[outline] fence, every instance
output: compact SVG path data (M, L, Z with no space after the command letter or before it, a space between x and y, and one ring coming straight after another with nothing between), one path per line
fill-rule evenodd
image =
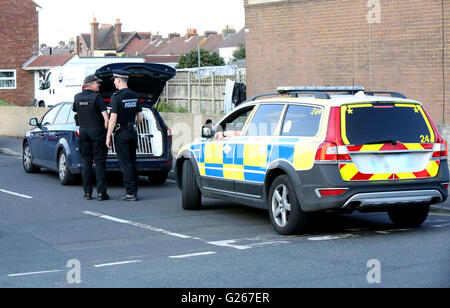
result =
M199 84L198 74L193 72L178 72L174 78L168 82L160 97L160 101L175 105L177 107L184 107L188 112L196 114L221 114L224 110L225 90L226 80L229 79L236 82L246 83L246 75L245 70L237 70L236 75L216 75L212 72L210 76L201 76L201 81Z

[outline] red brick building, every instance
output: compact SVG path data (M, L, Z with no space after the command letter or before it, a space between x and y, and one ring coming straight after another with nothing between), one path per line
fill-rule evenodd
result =
M6 101L7 103L19 105L29 105L34 99L34 73L23 70L23 65L39 52L38 19L37 4L31 0L0 0L0 30L0 100Z
M281 85L362 85L371 90L387 90L403 92L407 97L422 101L437 123L450 123L450 0L415 0L403 1L395 0L244 0L247 32L246 42L247 62L247 87L249 96L264 92L272 92Z

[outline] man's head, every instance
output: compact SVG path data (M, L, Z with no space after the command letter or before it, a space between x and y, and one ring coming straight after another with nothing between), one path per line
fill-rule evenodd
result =
M93 74L88 76L87 76L84 81L84 88L87 89L97 92L99 91L100 84L102 81L102 80L98 78Z
M117 89L121 89L129 87L128 86L128 80L130 76L130 73L127 72L122 70L117 70L113 72L113 76L112 78Z

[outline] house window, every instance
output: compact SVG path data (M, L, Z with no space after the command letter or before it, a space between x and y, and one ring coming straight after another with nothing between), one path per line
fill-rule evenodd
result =
M1 70L0 68L0 89L16 89L16 70Z

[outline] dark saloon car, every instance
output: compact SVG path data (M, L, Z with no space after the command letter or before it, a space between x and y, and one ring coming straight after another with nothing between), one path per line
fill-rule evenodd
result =
M96 76L103 80L99 92L108 105L115 90L114 85L111 79L113 70L120 69L130 72L129 88L138 93L140 97L140 102L143 108L144 120L138 127L138 137L137 162L139 173L149 177L150 182L157 184L164 184L172 167L172 155L171 151L172 141L171 132L154 106L158 99L167 81L174 77L176 73L174 69L164 65L144 63L119 63L105 66L96 71ZM63 102L50 109L41 120L34 118L30 120L29 124L36 127L26 133L23 142L23 165L25 172L32 173L44 168L58 172L60 182L64 185L72 184L82 169L82 160L78 150L79 142L78 128L75 123L72 107L72 102ZM107 163L107 171L120 171L119 165L113 144L109 151Z

